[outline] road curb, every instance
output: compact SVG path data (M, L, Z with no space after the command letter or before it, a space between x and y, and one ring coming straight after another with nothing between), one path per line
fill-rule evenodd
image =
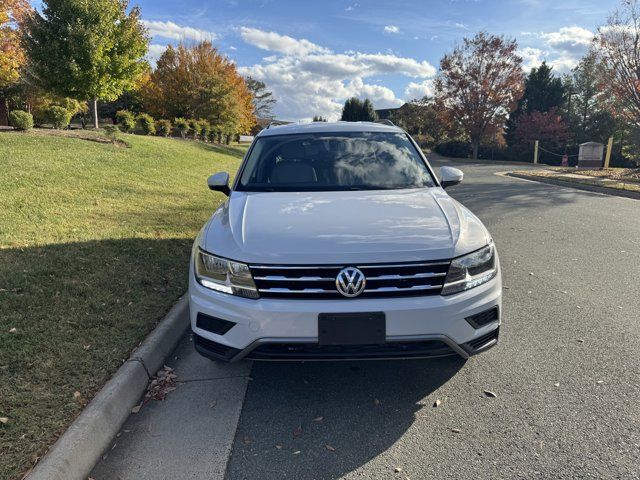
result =
M615 196L636 199L640 199L640 193L632 191L610 188L584 183L572 182L563 180L555 179L533 175L528 175L511 172L506 172L504 174L512 177L544 183L584 190L611 196Z
M165 360L175 347L189 324L188 298L184 295L171 309L164 318L97 394L65 432L48 451L27 477L28 480L85 480L102 455L111 445L112 441L145 391L151 375L161 368Z

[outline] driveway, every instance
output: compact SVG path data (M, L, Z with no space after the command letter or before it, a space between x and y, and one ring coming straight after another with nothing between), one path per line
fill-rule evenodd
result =
M162 402L150 403L128 421L115 447L91 474L94 479L217 478L239 479L438 478L639 478L640 450L640 234L640 202L496 175L523 166L435 160L434 165L452 164L465 171L465 182L449 192L473 210L489 228L500 251L504 285L504 322L498 347L467 361L456 358L386 362L258 363L221 366L211 364L193 354L187 336L172 360L183 383Z

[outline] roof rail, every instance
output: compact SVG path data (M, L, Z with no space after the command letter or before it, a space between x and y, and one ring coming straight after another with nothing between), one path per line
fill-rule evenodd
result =
M379 120L375 120L374 123L377 123L391 126L395 126L395 124L389 119L377 119Z
M267 129L268 129L273 126L278 126L282 125L282 124L278 122L272 121L264 128Z

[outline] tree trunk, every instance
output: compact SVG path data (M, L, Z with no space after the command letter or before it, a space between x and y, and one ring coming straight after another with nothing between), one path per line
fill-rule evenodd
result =
M97 98L94 98L93 103L93 107L94 119L93 117L94 123L94 128L97 129L99 128L98 112L97 105Z
M473 155L472 153L473 160L477 160L478 159L479 143L480 143L479 140L472 140L472 149Z

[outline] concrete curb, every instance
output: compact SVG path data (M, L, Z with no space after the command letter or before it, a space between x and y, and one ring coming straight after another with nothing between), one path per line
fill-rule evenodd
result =
M147 337L140 346L96 395L71 425L42 458L27 477L28 480L85 480L102 455L111 445L112 441L145 391L151 375L161 368L166 358L174 349L189 324L188 303L187 296L182 296L160 323Z
M518 178L566 187L589 191L606 195L622 197L634 199L640 199L640 193L632 191L611 188L585 183L572 182L563 180L544 177L533 175L528 175L511 172L505 172L506 175L516 178Z

